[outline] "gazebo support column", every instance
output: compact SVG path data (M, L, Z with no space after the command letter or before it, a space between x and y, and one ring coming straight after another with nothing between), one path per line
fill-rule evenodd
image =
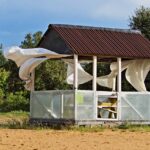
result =
M74 119L77 120L77 98L76 94L77 96L78 82L78 55L74 54L74 88L75 92L74 99L74 108L75 106L74 113Z
M97 83L97 56L93 56L93 87L94 97L93 101L94 99L94 107L95 105L94 112L94 117L96 120L97 116L97 103L96 99L97 101L96 97Z
M121 81L121 58L117 58L118 68L118 72L117 85L117 91L120 92L121 92L122 88Z
M97 57L95 56L93 56L93 91L95 92L97 89L97 81L96 83L97 79Z
M117 111L117 115L118 113L117 117L120 121L121 117L121 104L120 106L121 102L121 98L122 84L121 79L122 81L121 76L121 58L117 58L118 68L118 74L117 81L117 85L118 99L118 103L117 108L118 106Z
M33 98L32 94L34 93L32 93L35 89L35 70L33 70L31 74L31 84L30 97L30 117L32 117L32 103Z
M77 90L78 88L78 55L74 55L74 89Z
M31 74L31 82L32 80L31 87L31 91L34 91L35 89L35 70L33 70Z

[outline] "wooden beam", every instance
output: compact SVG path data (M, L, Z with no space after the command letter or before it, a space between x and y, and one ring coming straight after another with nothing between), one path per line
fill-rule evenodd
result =
M97 56L93 56L93 91L94 95L92 96L94 96L93 101L94 99L94 105L95 107L94 112L94 116L93 116L95 120L97 117L97 100L96 96L97 84Z
M74 89L77 90L78 88L78 55L75 55L74 53Z
M31 91L34 91L35 89L35 70L33 70L31 74L31 83L32 81L31 86Z
M93 91L96 91L97 89L97 81L96 83L97 79L97 56L93 56Z
M122 81L121 76L121 58L117 58L118 68L118 72L117 85L117 91L120 92L122 91L122 84L121 79Z

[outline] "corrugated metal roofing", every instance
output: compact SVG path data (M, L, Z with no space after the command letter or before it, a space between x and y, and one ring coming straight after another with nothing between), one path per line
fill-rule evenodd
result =
M139 32L131 30L114 29L95 27L78 26L66 25L55 25L55 24L49 26L49 30L54 29L64 40L70 47L73 51L73 53L80 55L97 55L101 56L126 57L148 58L150 58L150 41L142 36Z

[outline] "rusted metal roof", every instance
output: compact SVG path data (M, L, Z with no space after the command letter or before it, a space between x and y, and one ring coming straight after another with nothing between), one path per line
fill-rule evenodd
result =
M52 29L56 31L67 44L70 48L73 54L84 55L92 55L112 57L127 57L146 58L150 58L150 41L141 35L141 33L136 31L130 30L117 29L113 29L97 27L76 26L72 25L60 25L52 24L54 25L49 25L49 29L48 30Z

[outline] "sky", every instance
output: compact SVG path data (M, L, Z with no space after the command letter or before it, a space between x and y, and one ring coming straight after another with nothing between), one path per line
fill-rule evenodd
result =
M62 24L83 25L94 26L114 28L129 28L129 17L134 15L135 10L141 6L150 7L150 0L0 0L0 43L2 43L4 47L17 45L19 46L21 42L24 38L27 33L33 33L39 31L45 32L49 24Z

